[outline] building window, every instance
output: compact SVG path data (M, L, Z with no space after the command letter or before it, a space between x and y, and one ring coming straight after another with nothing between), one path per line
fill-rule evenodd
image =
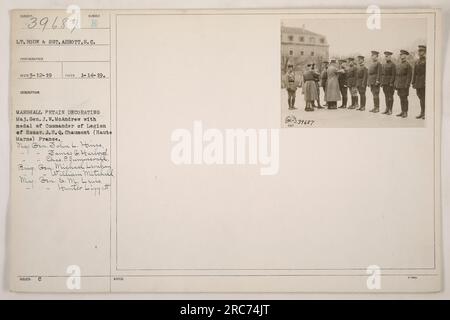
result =
M311 51L311 56L314 56L314 51Z
M315 38L314 37L310 37L310 43L315 43Z
M300 55L303 56L304 55L304 51L300 51Z
M304 42L304 37L302 36L300 36L299 39L300 42Z
M289 49L289 56L293 56L294 54L293 49Z
M293 36L291 35L289 35L288 38L289 41L293 41Z
M320 41L323 45L325 43L325 39L323 38L321 38Z

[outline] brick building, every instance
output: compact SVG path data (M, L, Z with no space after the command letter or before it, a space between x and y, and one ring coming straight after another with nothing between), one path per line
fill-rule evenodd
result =
M329 46L326 37L303 28L281 26L281 67L283 72L285 72L289 62L293 64L296 70L303 70L304 65L307 63L315 63L319 68L322 61L328 61L329 57Z

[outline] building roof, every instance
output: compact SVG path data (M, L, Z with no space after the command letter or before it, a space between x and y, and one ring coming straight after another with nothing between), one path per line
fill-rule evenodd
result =
M302 35L312 35L322 37L326 37L320 34L316 33L315 33L304 28L296 27L290 27L282 26L281 28L281 32L284 33L290 33Z

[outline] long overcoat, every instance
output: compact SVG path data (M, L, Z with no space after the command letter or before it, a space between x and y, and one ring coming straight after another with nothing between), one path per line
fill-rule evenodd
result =
M332 65L330 65L327 70L327 87L325 100L328 101L340 101L341 99L338 76L338 70L336 66Z

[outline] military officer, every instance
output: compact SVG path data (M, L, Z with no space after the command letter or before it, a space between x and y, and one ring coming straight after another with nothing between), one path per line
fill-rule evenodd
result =
M418 51L419 59L415 62L414 67L412 78L412 87L416 89L417 95L419 97L421 110L420 114L415 118L420 119L425 119L425 87L426 65L426 45L418 45Z
M346 64L346 60L340 59L339 60L339 69L345 72L339 73L338 78L340 90L342 97L342 102L341 106L338 107L340 108L346 108L347 104L348 97L347 92L348 94L347 85L347 79Z
M320 85L322 86L324 94L324 99L325 101L324 106L327 106L326 99L325 100L326 95L327 79L327 71L329 63L328 61L324 61L323 64L323 66L320 78Z
M357 107L358 103L358 91L356 85L356 77L357 69L354 63L354 58L350 57L346 60L348 60L348 66L346 70L346 78L347 86L351 96L351 105L347 108L350 109L354 109Z
M286 87L288 95L288 102L289 110L293 110L297 108L295 108L295 103L297 86L297 82L296 77L293 66L292 64L288 64L288 70L286 74Z
M371 56L372 62L369 66L368 71L368 77L367 84L370 88L373 96L374 108L369 111L375 113L379 112L379 98L381 78L381 74L382 68L381 64L378 60L379 52L374 50L375 51L371 51Z
M398 117L406 118L408 113L408 104L409 88L411 83L412 73L412 68L407 59L409 52L405 50L400 50L400 57L401 61L396 67L396 74L394 84L395 88L400 99L401 107L401 113L397 114Z
M330 64L327 70L327 87L326 94L327 108L331 110L332 109L337 109L337 101L341 100L338 77L339 74L345 71L339 70L336 63L336 59L331 59Z
M356 80L356 84L360 98L360 107L356 110L363 111L365 110L366 98L366 91L368 76L368 70L364 62L364 56L359 55L361 56L358 56L358 64Z
M394 84L396 71L396 67L391 58L393 53L389 51L384 51L385 58L385 62L382 66L381 84L385 97L386 110L382 114L392 115L392 110L394 98Z
M303 74L303 85L302 87L306 104L305 111L314 111L314 109L313 105L315 100L317 100L317 89L315 80L316 78L316 73L313 69L313 65L311 64L307 64L305 72Z
M320 73L316 70L315 65L313 62L312 66L312 70L314 73L314 80L316 85L317 97L316 102L317 100L317 106L316 106L313 101L313 107L315 107L319 109L323 109L320 102Z

